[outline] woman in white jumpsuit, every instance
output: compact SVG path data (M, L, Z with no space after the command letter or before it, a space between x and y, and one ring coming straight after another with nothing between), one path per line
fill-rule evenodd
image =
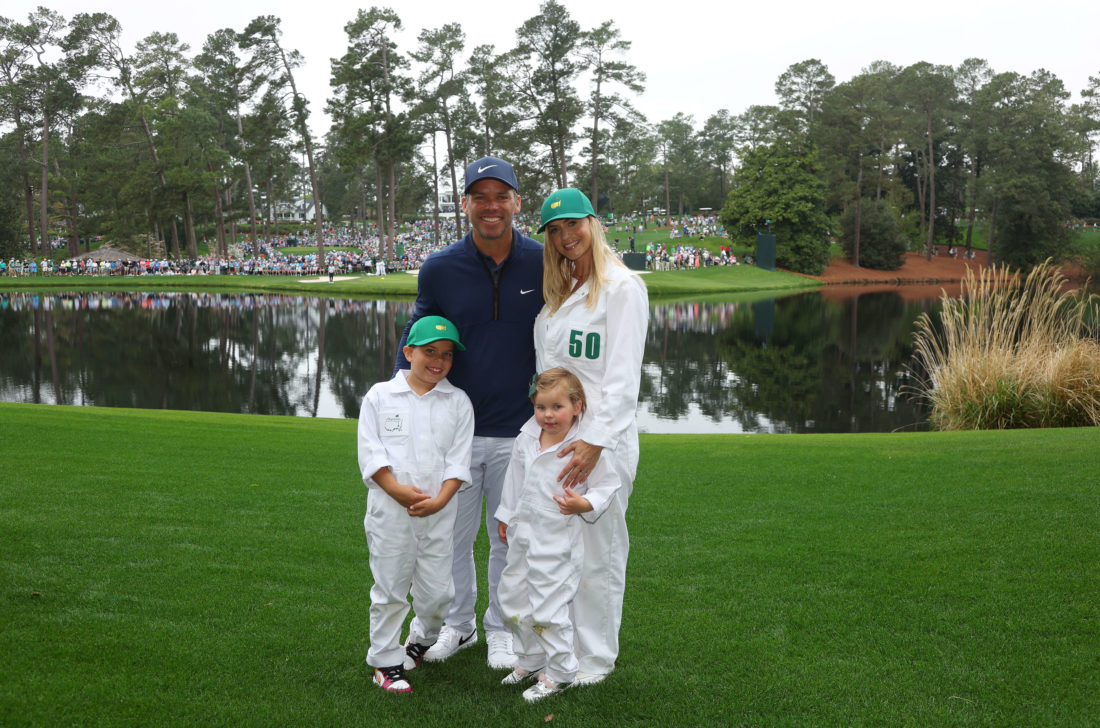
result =
M583 419L576 443L562 450L561 485L572 487L586 479L602 453L623 483L600 520L583 526L584 556L580 585L574 604L575 641L579 667L575 684L599 683L614 668L619 649L618 637L621 621L629 543L625 515L636 474L639 455L636 412L649 311L647 290L639 277L626 268L607 245L602 228L588 199L576 188L555 191L542 205L540 232L545 230L543 291L546 304L536 319L534 334L538 372L560 365L578 375L588 399L587 415Z

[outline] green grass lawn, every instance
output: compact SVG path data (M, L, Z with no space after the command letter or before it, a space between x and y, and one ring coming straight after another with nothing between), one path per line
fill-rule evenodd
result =
M1096 464L1100 429L858 435L643 436L640 471L628 515L632 544L619 667L606 682L527 705L484 664L484 644L412 672L413 695L387 695L372 685L366 664L370 578L362 526L365 493L355 465L355 421L29 405L0 404L0 534L0 629L4 659L0 693L0 725L467 726L565 725L570 726L1086 726L1100 723L1100 495Z
M326 276L309 278L290 276L243 276L221 275L195 276L72 276L0 277L0 291L33 289L77 291L151 291L258 292L313 296L375 298L416 296L417 277L400 271L383 277L362 275L350 276L330 284ZM821 285L818 280L781 271L771 272L752 266L741 265L690 270L645 273L644 279L651 296L675 296L754 291L777 291L811 288Z

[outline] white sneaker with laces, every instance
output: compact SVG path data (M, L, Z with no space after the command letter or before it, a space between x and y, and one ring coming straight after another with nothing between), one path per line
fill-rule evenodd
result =
M513 668L512 672L501 680L502 684L506 685L521 684L535 679L539 676L539 671L529 671L522 668L517 665Z
M373 682L387 692L398 693L407 693L411 692L411 686L408 682L402 665L397 665L388 667L376 668L374 672Z
M464 636L456 629L445 625L441 630L437 641L424 655L424 659L430 662L440 662L446 660L458 651L474 645L478 640L476 628L471 634Z
M545 673L541 673L535 683L523 692L523 698L528 702L535 702L549 696L560 692L570 685L570 683L556 683L545 676Z
M512 669L516 664L517 659L513 650L512 635L509 631L491 631L486 634L488 649L488 665L494 669Z

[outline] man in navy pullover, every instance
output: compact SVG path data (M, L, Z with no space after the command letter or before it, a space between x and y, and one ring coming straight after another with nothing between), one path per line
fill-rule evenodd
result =
M477 642L476 615L476 577L473 546L480 525L483 503L490 548L488 571L489 605L483 619L490 667L510 670L515 662L510 633L503 624L497 590L507 548L497 534L496 512L514 438L530 415L529 389L535 367L533 321L542 307L543 245L514 229L513 220L521 205L514 169L507 161L487 156L467 166L462 207L473 229L461 240L430 256L420 268L416 305L398 348L396 368L409 367L401 351L411 325L420 317L440 314L455 324L467 349L456 358L448 379L467 393L473 403L475 418L471 486L457 493L453 572L455 595L438 642L424 655L428 661L440 661Z

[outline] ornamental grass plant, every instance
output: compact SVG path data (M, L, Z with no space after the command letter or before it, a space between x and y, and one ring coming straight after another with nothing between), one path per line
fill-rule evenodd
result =
M978 275L970 268L962 285L962 296L954 300L944 294L938 323L926 313L918 321L914 357L925 375L917 377L916 393L931 403L931 427L941 430L1087 426L1100 425L1100 344L1095 335L1097 308L1095 296L1066 288L1066 278L1047 260L1025 277L1003 266L983 269Z

